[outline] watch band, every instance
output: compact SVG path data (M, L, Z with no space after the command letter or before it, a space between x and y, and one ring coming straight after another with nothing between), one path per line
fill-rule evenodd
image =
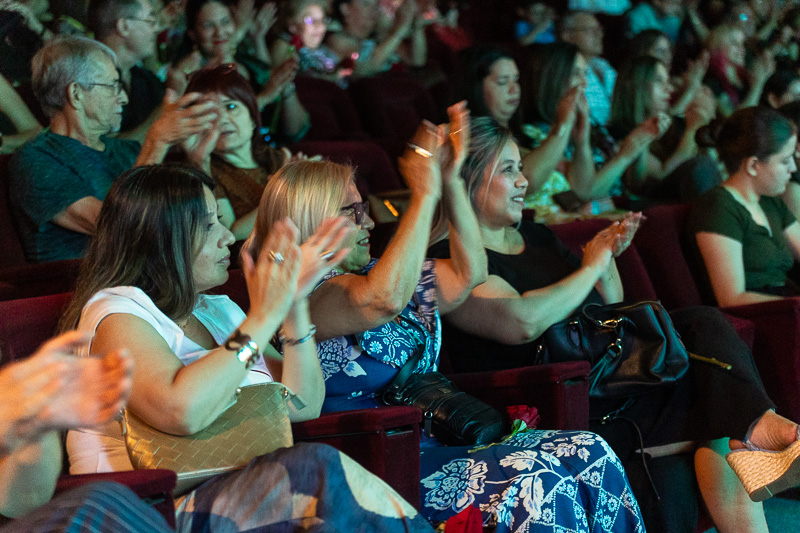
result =
M243 334L238 328L232 336L227 339L224 345L226 349L236 352L237 359L244 364L247 370L254 365L260 354L258 345L253 341L249 335Z

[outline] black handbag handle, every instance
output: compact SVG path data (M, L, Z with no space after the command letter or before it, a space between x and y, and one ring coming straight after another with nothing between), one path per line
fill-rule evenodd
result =
M397 394L402 388L413 373L414 370L425 351L426 344L424 334L419 326L401 315L395 317L405 324L410 325L416 329L422 334L421 338L416 336L416 331L414 336L418 343L417 349L409 358L381 395L384 403L391 404L385 400L388 397L393 397L398 402Z

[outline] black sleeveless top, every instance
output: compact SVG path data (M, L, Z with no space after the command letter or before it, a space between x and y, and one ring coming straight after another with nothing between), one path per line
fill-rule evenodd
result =
M545 287L561 280L580 268L580 262L548 227L528 221L523 221L519 229L525 244L523 251L516 255L509 255L487 250L488 273L502 278L521 294L528 291ZM466 372L515 368L532 365L537 342L518 345L505 345L492 340L479 337L449 324L445 317L443 324L442 342L455 372ZM444 240L432 246L428 251L428 256L436 258L449 258L449 240ZM594 288L581 306L590 303L605 303L600 295Z

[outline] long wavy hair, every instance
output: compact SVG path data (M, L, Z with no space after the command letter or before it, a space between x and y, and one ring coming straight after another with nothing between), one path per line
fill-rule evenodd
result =
M257 218L253 230L243 246L242 253L250 253L254 260L260 252L265 238L277 221L288 217L299 229L301 242L305 242L316 230L325 218L337 216L345 202L348 187L354 179L354 168L329 161L309 161L305 160L289 163L276 172L267 184L260 201Z
M103 203L88 252L82 263L75 293L60 323L60 329L64 331L77 326L83 308L89 299L100 290L117 286L133 286L142 290L164 314L175 320L187 317L195 305L196 293L192 267L195 251L195 237L202 222L208 216L204 187L213 188L213 180L200 170L188 165L162 164L134 168L126 172L115 181Z
M616 81L612 98L609 122L614 129L626 134L635 128L652 114L648 108L649 104L650 85L656 78L659 65L666 67L663 62L652 56L639 56L628 61L621 67Z
M579 52L578 47L570 43L558 41L553 43L533 45L529 47L529 58L523 69L523 74L521 78L522 98L525 113L523 117L526 123L533 123L542 122L550 124L555 120L558 103L564 94L569 88L569 84L576 58Z

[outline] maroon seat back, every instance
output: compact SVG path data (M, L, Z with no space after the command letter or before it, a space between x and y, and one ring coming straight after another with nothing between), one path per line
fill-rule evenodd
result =
M356 179L359 190L365 199L367 193L378 193L403 189L404 187L393 164L385 150L381 146L369 141L311 141L305 140L295 144L291 148L293 152L301 151L308 155L321 155L337 163L351 165L356 168Z
M649 275L637 249L638 235L631 246L616 259L617 266L623 286L625 301L657 300L657 296ZM551 228L565 244L569 247L572 252L578 256L582 255L581 248L601 230L609 225L611 221L604 219L588 219L550 226Z
M0 256L0 269L22 266L27 264L17 229L10 209L9 196L9 167L10 155L0 155L0 248L4 251Z
M0 301L34 297L69 292L74 290L82 259L71 259L38 264L32 264L0 270Z
M298 97L305 109L309 112L311 127L304 139L309 141L336 140L362 140L369 137L363 130L358 114L346 91L331 81L305 76L295 79Z
M356 80L351 84L348 90L366 131L373 139L384 139L390 141L395 149L389 148L390 158L399 156L404 145L413 134L423 119L441 123L441 117L429 92L420 83L406 75L390 73L381 76Z
M3 363L28 357L46 340L55 335L58 322L69 300L71 293L60 294L0 302L0 347Z
M686 260L683 245L683 230L690 207L689 204L659 205L644 211L645 218L635 238L635 245L651 279L652 283L664 306L669 310L701 305L702 299L689 265Z

